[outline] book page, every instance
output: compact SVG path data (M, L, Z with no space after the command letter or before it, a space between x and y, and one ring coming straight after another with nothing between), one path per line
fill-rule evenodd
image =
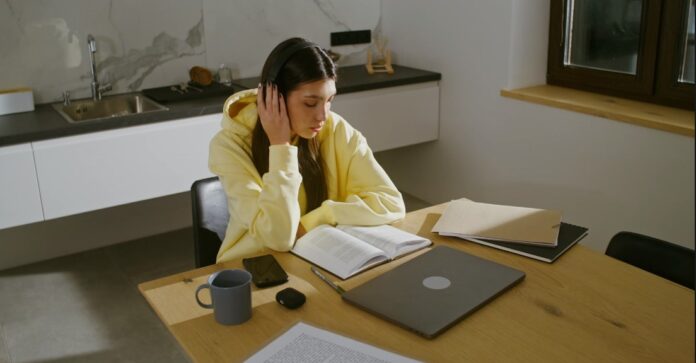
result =
M432 244L430 240L414 234L410 233L389 225L371 226L368 227L362 226L340 225L335 227L380 249L384 251L390 259L392 259Z
M365 363L413 362L417 361L340 335L299 322L279 337L244 362L250 363L299 362L330 362Z
M296 242L292 252L316 264L343 279L347 278L361 270L388 259L383 251L329 225L321 225L307 233Z

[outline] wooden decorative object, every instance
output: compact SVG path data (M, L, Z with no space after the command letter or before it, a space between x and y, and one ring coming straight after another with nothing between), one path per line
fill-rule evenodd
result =
M375 39L375 43L379 56L373 63L372 50L370 49L367 50L367 58L366 67L368 74L380 73L384 73L393 74L394 70L392 66L391 52L386 46L387 41L384 37L380 37Z

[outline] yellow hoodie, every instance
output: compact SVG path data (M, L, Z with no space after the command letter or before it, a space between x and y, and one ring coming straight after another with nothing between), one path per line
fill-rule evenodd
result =
M225 237L217 256L218 262L258 253L268 248L277 251L289 251L293 246L299 223L308 231L321 224L331 224L376 225L390 223L405 216L405 208L401 194L375 159L362 134L353 128L337 114L331 112L317 136L323 161L328 194L328 199L313 211L306 213L305 208L306 200L297 158L297 147L292 145L271 145L269 152L269 171L261 177L252 162L251 149L251 135L257 121L256 89L239 92L228 98L223 108L222 130L215 135L210 143L209 164L210 171L219 176L227 196L230 218Z

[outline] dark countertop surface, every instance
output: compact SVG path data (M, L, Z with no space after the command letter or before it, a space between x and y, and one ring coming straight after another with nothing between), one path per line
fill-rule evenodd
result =
M51 104L41 104L36 106L34 111L0 116L0 146L4 146L74 135L186 118L222 112L222 107L228 95L200 99L163 103L170 110L135 115L116 117L80 123L71 123L66 120L52 108ZM440 80L442 76L438 73L394 65L395 74L389 75L385 73L367 74L364 65L340 67L338 73L337 90L339 94ZM259 77L252 77L235 80L233 86L233 93L243 89L257 87Z

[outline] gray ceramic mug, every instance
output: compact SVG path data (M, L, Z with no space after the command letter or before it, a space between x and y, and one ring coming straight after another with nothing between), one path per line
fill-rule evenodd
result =
M202 307L214 310L214 315L217 322L226 325L233 325L240 324L251 318L252 311L251 298L251 274L244 270L236 269L220 270L210 276L207 283L199 286L196 291L196 301ZM212 304L206 304L200 301L199 296L199 292L204 289L210 290Z

